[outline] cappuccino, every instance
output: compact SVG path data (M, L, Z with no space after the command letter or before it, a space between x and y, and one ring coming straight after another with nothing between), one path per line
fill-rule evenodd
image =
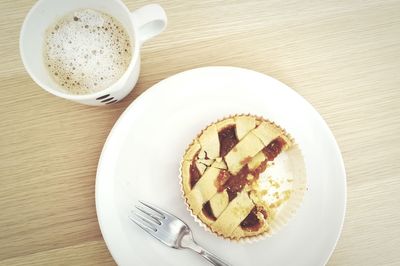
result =
M72 94L87 94L100 91L108 87L118 80L126 71L131 60L133 48L128 34L121 24L114 18L104 13L90 9L81 9L68 14L62 18L47 30L44 47L44 54L46 66L54 80L66 91Z

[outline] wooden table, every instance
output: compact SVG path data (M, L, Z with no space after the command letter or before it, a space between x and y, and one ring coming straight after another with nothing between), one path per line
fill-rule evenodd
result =
M101 236L95 212L94 189L97 162L104 142L115 121L128 105L153 84L175 73L197 67L212 65L230 65L253 69L270 75L286 83L307 99L325 118L337 139L343 154L348 176L348 200L347 213L342 235L329 265L400 265L400 210L400 61L400 1L181 1L159 1L169 16L169 25L164 33L144 46L142 56L142 72L135 90L121 102L106 108L83 106L53 96L38 87L26 73L20 59L18 47L19 31L24 17L35 1L26 0L16 1L6 0L0 2L0 61L1 104L0 109L0 265L32 264L37 265L110 265L114 264ZM129 9L135 9L151 1L125 1Z

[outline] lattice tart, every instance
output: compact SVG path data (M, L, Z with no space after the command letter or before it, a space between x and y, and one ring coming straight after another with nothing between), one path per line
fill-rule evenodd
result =
M184 198L191 213L202 225L218 235L232 240L247 239L254 239L271 234L287 222L301 202L304 194L306 183L304 160L298 147L287 133L277 125L260 117L249 115L238 115L224 119L212 124L202 131L185 152L181 166L181 184Z

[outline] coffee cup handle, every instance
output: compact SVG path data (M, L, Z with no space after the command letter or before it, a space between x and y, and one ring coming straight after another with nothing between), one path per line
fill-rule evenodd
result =
M166 28L167 22L167 18L166 14L164 10L160 5L156 4L149 4L138 9L132 12L131 13L133 24L136 30L137 36L140 46L141 45L148 40L156 36L162 32Z

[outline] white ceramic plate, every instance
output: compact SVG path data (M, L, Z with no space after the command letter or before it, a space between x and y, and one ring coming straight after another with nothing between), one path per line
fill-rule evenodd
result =
M183 219L191 228L198 243L203 245L233 265L308 265L322 265L327 262L339 237L344 217L346 198L346 176L340 151L332 134L325 122L313 107L293 90L276 80L263 74L248 70L230 67L205 67L184 72L163 80L146 91L131 104L115 124L104 146L98 166L96 182L96 205L100 228L111 254L119 265L208 265L204 259L188 250L177 250L167 247L147 234L128 219L130 210L138 199L155 204ZM219 238L201 228L192 218L187 210L181 195L178 179L180 160L186 148L196 134L208 124L227 115L240 113L249 113L259 115L274 121L286 129L298 142L304 154L308 179L308 188L302 205L295 215L284 228L275 235L258 242L249 244L233 243Z

